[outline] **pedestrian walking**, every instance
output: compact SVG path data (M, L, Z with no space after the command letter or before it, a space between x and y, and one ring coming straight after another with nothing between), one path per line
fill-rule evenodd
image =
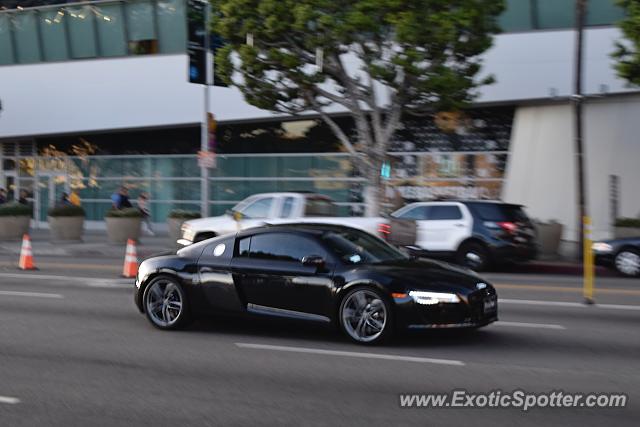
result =
M118 191L111 196L112 204L113 209L119 210L132 207L128 194L128 190L125 186L121 186Z
M151 224L151 215L149 201L150 197L147 192L141 192L138 197L137 202L138 208L142 215L143 224L146 226L146 230L143 230L149 235L155 235L152 229Z

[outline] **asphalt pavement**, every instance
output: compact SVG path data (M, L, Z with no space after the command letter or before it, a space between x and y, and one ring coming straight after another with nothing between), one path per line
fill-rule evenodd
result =
M488 274L486 278L497 286L500 299L500 322L476 331L445 330L403 334L385 346L368 347L352 344L330 327L263 319L212 318L197 322L184 332L162 332L152 327L133 305L131 280L117 278L118 260L40 258L40 272L20 272L8 260L0 256L0 426L69 426L158 425L202 426L233 425L349 426L406 425L637 425L640 412L640 280L601 277L594 306L583 305L578 277ZM620 392L628 395L627 408L534 408L526 412L517 409L433 408L400 408L399 393L449 392L456 389L478 392L523 390L530 393L557 390L584 393Z

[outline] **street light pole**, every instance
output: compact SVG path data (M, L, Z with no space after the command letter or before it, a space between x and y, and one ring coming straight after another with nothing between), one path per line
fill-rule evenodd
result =
M583 262L584 272L584 281L583 286L585 303L593 303L593 257L591 249L591 219L588 213L586 193L585 159L583 139L583 110L584 98L582 90L583 68L583 46L584 24L586 8L586 0L576 0L576 38L574 72L574 91L572 97L574 108L574 137L577 173L578 207L578 234L579 247L582 252L581 258Z
M212 65L212 59L210 49L210 38L209 33L211 10L211 5L209 1L206 1L205 14L204 42L205 74L203 113L201 127L201 144L200 151L205 154L209 154L209 131L208 118L210 95L210 86L212 82L212 76L213 72ZM209 171L207 163L202 161L201 168L201 215L204 219L209 216Z

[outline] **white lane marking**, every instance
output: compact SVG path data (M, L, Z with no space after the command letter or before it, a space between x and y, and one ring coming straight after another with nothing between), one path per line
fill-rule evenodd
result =
M0 295L9 296L31 297L48 298L61 299L65 297L60 294L48 293L30 292L8 291L0 291Z
M13 397L4 396L0 396L0 403L11 404L17 404L21 402L20 399Z
M442 359L427 358L395 355L346 351L328 350L310 348L282 346L245 343L235 343L235 345L241 348L256 349L290 352L337 356L376 359L399 361L422 363L428 363L461 366L465 366L464 362L456 360Z
M565 330L566 327L556 324L544 324L536 323L518 322L500 321L496 321L493 325L499 326L516 327L535 328L544 329L548 329Z
M134 285L132 280L97 278L69 276L35 274L26 273L22 274L12 273L0 273L0 277L15 279L49 280L54 280L65 281L83 284L90 287L124 288L132 288Z
M513 299L504 299L500 298L498 303L507 304L534 305L547 306L554 306L578 308L595 308L619 310L625 310L640 311L640 306L636 305L601 304L595 304L591 305L575 302L553 301L535 300Z

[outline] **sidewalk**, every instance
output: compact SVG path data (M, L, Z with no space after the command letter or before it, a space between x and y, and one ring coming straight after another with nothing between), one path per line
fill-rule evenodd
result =
M124 257L126 245L119 245L108 243L105 231L84 231L83 242L63 242L51 240L49 230L31 230L30 234L34 256L50 256L88 258L94 257L119 259ZM137 252L140 259L147 257L153 254L170 250L175 250L176 246L169 239L167 233L160 233L155 236L141 236L137 246ZM0 255L13 256L19 257L22 241L0 241Z

